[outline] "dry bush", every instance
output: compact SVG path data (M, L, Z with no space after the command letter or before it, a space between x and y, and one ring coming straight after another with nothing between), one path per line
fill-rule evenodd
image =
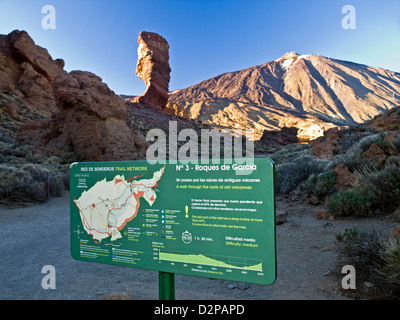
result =
M48 196L61 196L64 189L64 179L61 173L52 172L41 165L35 164L12 165L8 164L2 164L0 167L0 199L10 201L37 202L44 202L48 200Z
M277 167L276 184L277 191L282 193L287 194L294 190L312 174L318 174L323 171L324 162L307 155L308 156L302 156L281 166Z
M352 265L356 271L356 290L343 290L342 293L356 299L400 299L400 238L393 238L385 235L375 230L365 231L361 231L356 227L345 230L344 234L338 234L336 238L339 245L339 252L338 269L345 265Z

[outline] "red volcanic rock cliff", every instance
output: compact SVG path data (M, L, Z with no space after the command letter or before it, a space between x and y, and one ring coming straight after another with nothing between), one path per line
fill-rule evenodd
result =
M45 155L61 155L67 152L74 154L77 161L131 160L144 158L147 144L143 135L131 129L126 123L127 115L127 108L123 100L118 96L97 76L89 72L79 71L65 72L63 59L53 60L46 49L37 46L28 34L24 31L15 30L8 35L0 35L0 90L6 90L9 94L19 97L20 105L40 113L44 118L27 121L19 128L17 139L19 144L25 144L32 145L36 151ZM18 118L22 109L14 105L13 111L14 118Z

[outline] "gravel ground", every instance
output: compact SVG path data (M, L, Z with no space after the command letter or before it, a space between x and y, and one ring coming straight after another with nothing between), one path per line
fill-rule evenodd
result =
M69 194L65 193L63 197L51 199L48 203L12 209L0 205L0 300L24 299L29 300L93 300L102 299L105 295L125 293L137 299L153 300L158 298L158 272L72 260L70 253L69 206ZM339 281L334 268L337 254L335 240L336 234L356 225L362 229L372 226L390 232L396 224L381 219L368 219L349 221L332 221L315 219L315 213L321 208L304 205L290 206L284 202L277 200L277 209L288 213L286 222L277 226L277 245L278 277L274 285L266 286L180 275L175 275L176 300L188 299L193 300L257 300L299 300L307 299L312 300L347 299L338 293ZM43 278L42 269L44 265L53 265L56 271L56 288L45 290L41 284Z

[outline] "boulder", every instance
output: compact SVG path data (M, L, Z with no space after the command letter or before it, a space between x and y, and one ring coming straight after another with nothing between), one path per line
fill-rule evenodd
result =
M387 159L387 155L386 155L384 150L377 144L376 143L372 143L369 149L365 152L362 154L371 162L377 162L381 164L383 164L386 159Z
M326 219L328 216L328 211L326 210L319 210L316 215L316 218L322 220Z
M400 236L400 224L398 225L397 226L393 228L392 233L392 235L390 235L394 238L399 238Z
M378 115L368 123L367 122L367 127L368 127L377 132L381 132L394 131L400 132L400 115L399 108L392 108L392 109L388 111L383 114Z
M316 206L320 204L321 203L320 199L316 196L313 196L309 199L308 204Z
M335 188L338 190L346 190L352 187L355 183L357 179L356 175L350 171L348 167L344 164L340 164L334 168L333 171L337 172L337 176L335 182Z

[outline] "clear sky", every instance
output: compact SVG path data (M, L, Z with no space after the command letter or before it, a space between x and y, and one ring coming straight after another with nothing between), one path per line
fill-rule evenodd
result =
M141 95L145 90L145 85L135 74L137 58L138 36L141 30L156 32L166 38L170 45L170 55L171 75L170 90L182 89L225 72L235 71L277 59L287 52L293 51L303 54L316 54L388 69L400 73L400 0L183 0L44 0L0 0L0 34L7 34L16 29L26 30L38 45L47 48L53 59L64 58L66 70L86 70L95 73L118 94ZM42 20L46 15L41 12L44 5L52 5L56 10L56 29L42 29ZM342 29L342 19L347 15L342 13L344 5L352 5L356 11L356 29Z

